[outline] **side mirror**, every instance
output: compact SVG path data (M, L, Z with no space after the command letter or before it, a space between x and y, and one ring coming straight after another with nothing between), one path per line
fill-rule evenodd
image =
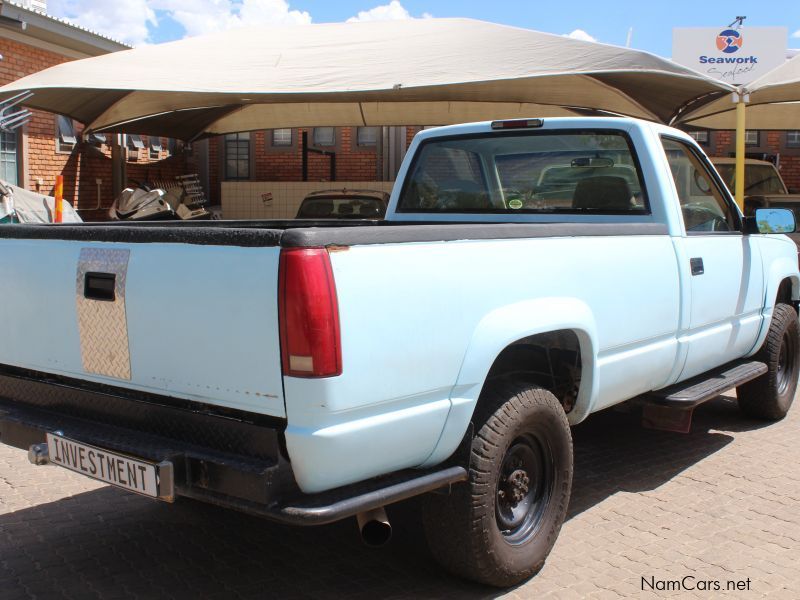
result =
M771 234L785 234L795 232L796 228L795 215L791 210L780 208L757 208L753 217L745 217L746 225L746 230L748 233Z

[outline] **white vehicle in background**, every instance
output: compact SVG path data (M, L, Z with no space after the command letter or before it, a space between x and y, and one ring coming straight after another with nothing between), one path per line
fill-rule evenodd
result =
M392 531L383 507L425 493L422 516L432 552L446 568L465 577L501 587L514 584L538 572L556 541L569 504L573 465L570 426L605 408L635 399L649 425L688 430L693 407L734 386L744 415L770 420L783 418L793 401L800 364L800 276L795 245L783 234L796 228L792 212L768 207L744 218L701 149L682 131L621 117L499 121L437 128L416 135L400 171L384 220L347 220L92 224L0 227L0 278L4 307L18 318L4 324L0 347L0 441L27 450L34 464L53 463L134 492L167 501L186 496L292 524L311 525L357 516L365 540L380 544ZM216 306L217 319L207 319L207 306ZM180 318L164 307L181 306Z

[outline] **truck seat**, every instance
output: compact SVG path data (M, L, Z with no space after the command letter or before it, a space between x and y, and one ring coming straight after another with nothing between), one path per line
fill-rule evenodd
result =
M585 178L578 182L573 195L572 208L577 209L622 210L626 211L632 209L632 194L627 182L623 177L602 175Z

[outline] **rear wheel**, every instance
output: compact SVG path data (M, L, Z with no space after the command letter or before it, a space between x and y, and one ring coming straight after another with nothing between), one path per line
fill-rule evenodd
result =
M570 429L562 406L549 391L528 385L503 382L489 385L480 398L475 424L478 430L472 444L469 482L455 486L451 495L429 495L424 508L424 520L426 535L433 554L442 565L458 575L484 583L499 586L513 585L539 571L553 546L566 514L571 488L573 462Z
M793 401L800 371L800 327L797 313L791 306L784 304L776 304L768 333L761 348L754 358L767 364L768 369L767 373L756 379L737 387L738 404L743 413L751 417L768 420L780 420L786 415Z

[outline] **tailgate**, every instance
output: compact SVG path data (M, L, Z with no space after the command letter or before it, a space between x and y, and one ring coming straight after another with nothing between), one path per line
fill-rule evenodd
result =
M0 284L3 312L0 340L0 363L285 418L280 357L277 305L279 249L274 240L250 247L183 243L95 242L59 239L11 239L5 230L0 243Z

